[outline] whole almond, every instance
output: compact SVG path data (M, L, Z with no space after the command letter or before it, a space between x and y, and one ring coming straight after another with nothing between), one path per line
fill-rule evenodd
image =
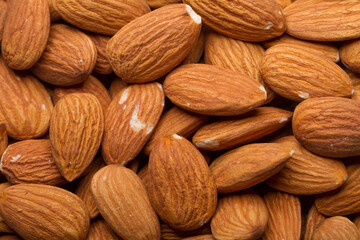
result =
M186 64L199 63L202 58L204 52L205 36L205 35L207 31L206 27L202 27L201 31L197 40L193 45L189 53L185 59L183 60L181 64Z
M181 0L146 0L146 1L151 8L154 9L162 7L170 4L180 3L183 1Z
M360 102L360 90L356 89L355 88L352 98L354 100Z
M346 67L347 68L354 72L360 73L360 62L358 59L358 57L360 53L360 41L358 40L354 40L345 43L341 46L340 51L340 57L342 62Z
M0 236L0 240L22 240L19 236L15 235L2 235L4 236Z
M327 97L325 98L319 98L309 99L299 104L295 109L292 123L293 127L293 131L296 138L305 148L319 155L329 157L346 157L360 155L360 103L354 100L336 97Z
M15 1L8 1L9 7L2 35L1 52L6 62L9 67L18 70L23 70L28 69L34 65L40 58L45 48L49 36L50 24L50 16L48 0L17 0Z
M311 240L341 240L345 239L350 240L356 240L360 239L360 232L357 228L356 225L347 218L342 216L336 216L324 220L320 223L314 231Z
M183 240L214 240L216 239L212 236L214 235L208 234L204 234L206 235L200 235L191 237L183 238Z
M101 141L104 129L104 118L100 103L94 95L85 93L74 93L65 96L59 100L54 109L51 117L50 130L50 138L53 156L58 167L61 173L68 181L72 181L80 176L90 164L95 156L100 146Z
M2 216L0 214L0 232L3 233L14 233L14 232L8 225L4 220ZM6 183L1 183L0 186L0 192L1 192L7 188L11 186L12 185L8 182L4 182Z
M0 203L0 211L7 224L18 234L24 239L33 240L47 240L51 239L58 240L71 240L76 239L81 240L85 240L89 227L89 216L82 201L74 194L66 190L57 187L40 184L18 184L8 188L1 194Z
M116 79L112 81L110 86L109 89L110 94L112 99L115 98L115 97L119 92L126 87L127 87L128 84L124 81L119 78L116 78Z
M61 20L61 17L60 16L55 9L53 5L52 0L48 0L49 7L50 11L50 18L52 23L57 21Z
M118 164L113 164L100 169L94 176L91 183L91 190L98 208L101 214L116 234L125 240L132 239L160 239L160 226L158 218L150 203L146 190L140 179L133 171Z
M182 240L187 238L185 237L189 237L201 235L210 235L211 233L210 225L208 224L207 224L200 228L192 231L185 231L185 232L172 229L167 224L162 222L161 225L161 239L164 240ZM205 238L206 240L208 239L206 238ZM209 239L212 240L214 239Z
M0 156L1 156L7 147L8 143L8 138L5 125L4 123L0 122Z
M120 239L114 232L110 227L106 221L101 218L97 218L91 222L87 238L85 239L88 240L97 240L101 239L112 240L120 240Z
M96 63L93 71L101 74L109 74L113 72L113 71L109 62L106 55L106 48L107 44L111 37L109 36L98 34L89 34L87 35L91 38L95 45L97 50L97 56Z
M316 209L315 205L312 205L307 215L306 225L305 230L304 236L304 240L311 240L312 235L314 230L318 225L318 224L326 218L325 216L318 212L317 207Z
M160 218L171 227L177 230L188 231L200 228L210 220L214 213L216 208L217 198L216 186L207 163L201 153L186 139L178 135L174 134L162 138L158 140L150 154L148 169L148 191L151 203Z
M85 81L91 73L95 65L97 53L95 45L89 37L85 34L73 27L62 24L55 24L51 26L49 39L43 54L37 63L31 69L32 73L42 80L51 84L59 86L67 86L76 84Z
M357 213L352 220L353 222L357 227L360 232L360 214L358 213Z
M202 64L187 64L177 68L169 74L167 76L164 82L164 88L166 96L176 105L184 109L189 111L207 115L228 116L238 115L249 111L253 108L259 106L264 103L267 98L267 94L265 88L259 83L245 75L217 66Z
M282 8L280 9L284 9L288 6L294 1L292 0L275 0L275 2Z
M2 40L3 31L4 27L6 18L8 9L8 2L4 0L1 0L0 3L0 43Z
M129 83L141 83L153 81L165 75L184 60L195 43L200 33L201 27L201 19L188 5L182 4L170 4L140 17L128 24L110 39L107 45L107 57L114 71L120 78Z

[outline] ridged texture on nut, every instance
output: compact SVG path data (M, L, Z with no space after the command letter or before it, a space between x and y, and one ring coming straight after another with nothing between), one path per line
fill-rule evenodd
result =
M162 116L153 133L142 151L146 154L149 155L154 145L158 139L167 135L176 134L183 137L187 138L191 136L200 126L204 124L208 117L204 115L200 115L189 112L175 106L162 115Z
M3 218L0 213L0 232L3 233L14 233L12 229L10 229L6 222L5 222ZM0 184L0 192L1 192L7 188L11 186L12 185L8 182L5 182ZM5 239L3 240L7 240L9 239Z
M116 95L120 92L121 92L122 89L126 88L128 84L124 81L119 78L116 79L112 81L110 86L109 89L110 94L112 99L115 98Z
M294 136L287 136L274 141L295 150L293 156L287 161L285 165L280 171L280 172L268 179L266 183L273 188L278 190L297 195L312 195L327 192L339 188L347 180L348 176L344 164L339 160L332 159L321 157L310 152L301 146Z
M320 213L318 211L314 204L312 205L307 215L307 217L304 235L304 240L311 240L312 235L314 230L320 222L327 218L326 217Z
M194 18L198 17L189 14L195 14L186 4L172 4L153 11L129 23L110 39L107 45L107 57L114 71L120 78L129 83L141 83L153 81L165 75L184 60L197 40L201 29L201 23L195 22Z
M308 98L332 96L335 97L351 97L353 87L351 80L343 69L328 58L320 56L300 46L292 44L280 44L272 47L267 50L262 60L261 69L262 78L269 87L278 94L286 98L296 101L301 101Z
M52 153L56 163L61 173L68 181L72 181L80 176L90 164L93 160L99 148L103 134L104 128L104 118L100 103L94 95L85 93L74 93L65 96L59 100L55 107L51 117L50 130L50 138L52 149Z
M192 231L186 231L184 232L175 230L171 228L165 223L162 222L161 225L161 239L164 240L182 240L187 237L195 236L200 235L207 235L211 234L211 231L210 226L211 225L207 224L200 228Z
M3 30L4 28L6 17L8 9L8 2L5 0L1 0L0 3L0 43L2 40Z
M329 157L346 157L360 155L360 103L354 100L336 97L328 97L326 98L319 98L309 99L299 104L295 109L292 123L294 135L301 144L302 145L309 150L319 155Z
M73 25L82 29L98 33L109 35L113 35L124 26L131 21L151 11L145 0L52 0L53 6L63 19Z
M281 144L273 143L258 143L256 144L250 144L237 148L226 153L217 158L211 163L210 168L216 184L219 193L233 192L248 188L261 182L280 171L281 169L292 154L291 149Z
M287 124L291 120L292 112L273 107L260 107L243 115L220 119L217 121L210 123L200 128L194 135L192 139L193 144L200 149L211 151L227 149L251 142L276 131Z
M91 38L95 45L97 50L97 56L96 63L93 71L102 74L109 74L113 72L113 71L109 62L106 55L106 46L109 40L110 40L110 36L103 35L99 34L89 34L87 35Z
M225 197L219 199L219 201L216 212L211 221L211 228L213 236L217 239L238 240L256 240L262 235L268 222L269 216L267 208L262 198L253 191L246 191L223 196Z
M2 57L0 60L0 122L5 123L6 129L8 136L17 139L27 139L40 137L45 134L48 130L50 120L50 116L53 108L51 100L49 95L42 83L29 74L17 72L16 73L7 67Z
M203 156L189 141L184 138L174 134L162 138L158 140L150 154L148 169L148 192L152 205L159 216L165 222L171 227L178 230L185 231L193 230L201 227L209 221L215 212L217 200L217 194L215 184L209 168Z
M8 138L5 125L4 123L0 122L0 156L1 156L7 147L8 145Z
M183 238L183 240L214 240L216 239L212 236L214 235L208 234L204 234L206 235L200 235L191 237Z
M360 26L360 2L356 1L338 0L325 1L321 0L301 0L293 3L284 10L287 28L286 33L300 39L320 41L339 41L358 38L360 37L360 33L358 29ZM342 24L339 26L339 21Z
M146 190L140 179L133 171L118 164L113 164L100 169L93 177L91 185L91 190L99 210L101 214L114 231L124 240L137 239L156 239L160 240L160 226L158 218L150 203Z
M8 1L9 6L6 18L2 36L1 53L9 67L18 70L23 70L28 69L34 65L40 58L45 48L49 36L50 24L50 17L48 0L16 0L14 1Z
M197 40L193 45L189 53L185 59L183 60L181 64L186 64L199 63L202 58L204 52L205 36L207 29L204 27L202 27L201 31Z
M347 240L356 240L360 239L360 232L357 228L356 225L347 218L342 216L336 216L324 220L320 223L314 231L311 240Z
M262 105L265 101L267 97L266 91L262 85L254 80L245 75L218 66L203 64L188 64L179 67L170 73L166 78L164 84L165 95L176 105L186 110L206 115L229 116L238 115L249 111L253 108Z
M101 218L98 218L98 219L91 221L90 228L86 240L102 240L100 239L107 240L120 240L120 236L119 238L110 227L106 221Z
M85 240L89 227L89 216L82 201L74 194L66 190L57 187L40 184L18 184L8 188L1 194L0 205L0 211L6 222L13 230L23 238L29 240L47 240L51 239L56 240Z
M301 232L301 207L300 202L298 197L290 194L279 192L268 192L263 198L269 212L269 221L267 227L263 236L262 237L263 240L277 240L281 239L292 240L300 240Z
M180 3L183 1L181 0L146 0L146 1L151 8L154 9L162 7L170 4Z
M184 2L188 4L200 15L207 26L223 35L240 40L257 42L267 40L281 35L285 30L285 19L279 6L272 0L255 0L251 1L231 0L216 0L212 1L206 0L184 0Z
M52 0L48 0L49 7L50 11L50 18L52 23L57 21L61 20L61 17L60 16L55 9L53 5Z
M284 9L294 1L291 0L275 0L275 2L279 5L281 9Z
M102 154L106 164L120 164L125 165L137 156L151 135L160 118L164 105L164 95L161 83L155 83L137 84L131 85L125 88L112 100L105 117L105 127L104 136L102 142Z
M55 24L51 26L49 39L43 54L37 63L31 69L32 73L36 75L40 79L51 84L59 86L67 86L76 84L85 81L91 73L95 65L97 54L96 46L88 36L77 29L63 24Z
M360 40L353 40L355 41L350 41L343 44L340 49L340 57L342 62L346 67L347 68L354 72L360 73L360 63L359 59L360 53Z
M52 156L51 149L51 145L49 139L31 139L29 140L19 141L8 146L1 158L1 162L0 164L2 173L11 184L26 183L53 185L59 186L65 184L67 181L63 178L58 169Z

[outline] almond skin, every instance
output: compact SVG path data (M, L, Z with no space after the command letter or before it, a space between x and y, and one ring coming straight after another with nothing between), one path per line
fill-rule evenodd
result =
M8 9L8 2L4 0L1 0L0 3L0 43L2 40L3 30L4 28L6 17Z
M200 235L191 237L183 238L183 240L214 240L216 239L212 236L214 235L208 234L204 234L206 235Z
M360 41L358 40L353 40L355 41L350 41L343 44L340 49L340 57L342 62L346 67L347 68L354 72L359 73L360 71L360 62L358 59L360 52Z
M267 97L266 91L262 85L254 80L242 74L217 66L202 64L189 64L179 67L167 75L164 84L165 95L176 105L186 110L197 113L206 115L229 116L238 115L249 111L253 108L259 106L264 103Z
M285 30L285 19L279 6L272 0L255 0L250 2L246 1L217 0L213 1L205 0L185 0L182 2L189 4L202 18L205 24L215 31L223 35L236 39L253 42L264 41L281 35Z
M61 173L68 181L72 181L80 176L90 164L95 156L100 146L101 141L104 129L104 118L100 103L99 102L96 97L91 94L81 93L74 93L65 96L59 100L55 107L51 117L50 130L50 138L53 156L58 167Z
M23 70L28 69L34 65L40 58L45 48L49 36L50 24L50 16L48 0L18 0L14 1L8 1L9 6L2 36L1 53L9 67L18 70Z
M89 231L86 240L97 240L101 239L112 240L120 240L120 239L114 232L106 222L106 221L100 218L96 219L91 222Z
M344 239L351 240L356 240L360 239L360 232L357 228L356 225L347 218L342 216L336 216L324 220L320 223L314 231L311 239L314 240L340 240Z
M162 7L170 4L180 3L183 1L181 0L146 0L146 1L151 8L154 9Z
M97 34L88 34L88 35L94 43L96 47L97 51L97 56L96 63L93 71L101 74L109 74L113 72L113 71L109 62L106 55L106 48L107 44L111 37L109 36Z
M122 166L117 164L118 165L109 165L99 170L94 176L91 183L91 190L99 210L101 214L116 234L125 240L132 239L160 239L160 226L158 218L150 203L146 190L139 177L131 170Z
M280 9L284 9L288 6L294 1L290 0L275 0L275 2L282 8Z
M112 81L110 86L109 89L110 94L112 99L115 98L116 95L120 92L121 92L122 89L126 88L128 84L124 81L119 78L116 79Z
M213 236L217 239L226 239L233 240L242 239L247 240L258 239L264 233L269 217L267 208L261 197L252 191L246 191L223 196L225 197L219 199L218 207L214 216L211 221L211 228Z
M314 230L320 222L327 218L326 217L320 213L318 211L315 206L316 205L312 205L308 213L306 223L305 231L304 236L304 240L311 240L312 235Z
M0 207L0 211L7 224L18 234L24 239L35 240L46 240L50 239L59 240L71 240L75 239L84 240L86 237L90 223L88 214L82 201L74 194L66 190L57 187L40 184L18 184L8 188L1 194Z
M210 225L208 224L207 224L200 228L192 231L186 231L184 232L175 230L171 228L165 223L162 222L161 225L161 239L164 240L182 240L187 237L202 235L210 235L211 233Z
M108 59L116 75L128 83L139 83L150 82L162 77L183 61L188 54L195 43L200 33L201 27L201 18L188 6L184 4L172 4L153 11L143 16L138 18L125 26L109 40L106 51Z
M0 156L1 156L7 147L8 143L8 138L5 125L4 123L0 122Z
M181 64L189 64L196 63L200 62L204 52L205 36L207 29L204 27L202 27L201 31L197 40L193 46L192 47L189 53L185 59L183 60Z
M354 100L336 97L328 97L326 98L319 98L309 99L299 104L295 109L292 123L293 127L293 131L296 138L305 148L319 155L327 157L346 157L360 155L360 103Z
M62 24L55 24L51 26L49 39L43 54L35 66L31 68L32 73L42 80L51 84L58 86L68 86L83 82L89 77L95 65L97 54L96 46L88 36L75 28Z
M209 221L215 212L217 200L217 194L215 184L209 168L203 156L189 141L184 138L174 134L162 138L158 140L150 154L148 169L148 191L151 203L157 213L163 221L176 230L185 231L193 230L201 227Z
M50 15L51 23L61 20L61 17L60 16L55 9L53 5L52 0L48 0L49 7L50 11Z
M13 233L15 232L11 229L9 227L6 223L1 215L0 216L0 232L3 233ZM12 185L8 182L4 182L6 183L1 183L0 186L0 192L1 192L7 188L11 186ZM4 240L9 240L5 238L4 238Z

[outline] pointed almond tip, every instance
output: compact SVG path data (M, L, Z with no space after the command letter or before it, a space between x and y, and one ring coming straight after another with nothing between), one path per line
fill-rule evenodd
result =
M191 8L191 6L186 4L186 9L191 18L193 19L196 24L201 24L202 21L200 16Z

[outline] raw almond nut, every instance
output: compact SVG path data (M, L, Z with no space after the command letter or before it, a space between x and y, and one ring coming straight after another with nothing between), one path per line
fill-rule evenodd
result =
M87 35L91 38L95 45L97 50L97 56L96 63L93 71L102 74L109 74L113 72L113 71L109 62L106 56L106 46L109 40L110 40L110 36L103 35L97 34L89 34Z
M260 107L243 115L219 119L200 128L194 135L192 139L193 144L200 149L212 151L227 149L251 142L274 132L287 124L291 120L292 112L273 107Z
M327 97L325 98L319 98L309 99L299 104L294 111L293 122L293 131L296 138L305 148L319 155L327 157L346 157L360 155L360 103L354 100L336 97Z
M353 86L355 90L360 89L360 76L359 76L360 74L358 74L347 69L345 69L345 71L351 79L353 84Z
M35 240L46 240L50 239L59 240L70 240L74 239L85 240L89 227L89 216L82 201L74 194L66 190L57 187L40 184L18 184L8 188L1 194L0 205L0 211L7 224L18 234L24 239Z
M259 106L264 103L267 98L267 94L265 88L259 83L245 75L217 66L202 64L188 64L179 67L170 73L166 78L164 84L165 95L176 105L184 109L189 111L207 115L228 116L238 115L249 111L253 108Z
M68 86L83 82L89 77L95 65L97 54L96 46L88 36L75 28L62 24L55 24L51 26L49 39L43 54L37 63L31 69L32 73L42 80L51 84L59 86Z
M11 229L10 228L4 220L2 216L0 214L0 233L13 233L13 230ZM12 185L8 182L4 182L6 183L1 183L0 186L0 192L1 192L7 188L11 186Z
M148 191L151 203L160 218L171 227L177 230L184 231L190 231L201 227L209 221L215 212L217 200L216 186L207 163L201 153L186 139L178 135L174 134L162 138L158 140L150 154L148 169Z
M0 236L0 240L22 240L19 236L15 235L2 235L4 236Z
M0 122L0 156L1 156L7 147L8 145L8 138L5 125L4 123Z
M50 26L50 16L48 0L17 0L15 1L8 1L9 7L5 23L3 30L1 46L1 53L9 67L18 70L23 70L31 68L40 58L45 48L49 36Z
M293 156L286 162L284 167L280 171L280 172L268 179L266 182L269 186L278 190L297 195L309 195L327 192L338 188L347 180L348 176L344 165L341 161L318 156L308 151L300 145L300 143L296 140L294 136L287 136L274 141L295 150Z
M326 219L326 217L320 213L318 211L315 206L313 204L309 211L307 217L305 231L304 236L304 240L311 240L312 235L314 230L318 225L321 222L325 219Z
M360 232L360 214L358 214L360 213L356 214L354 218L352 220L353 222L357 227Z
M284 9L288 6L294 1L290 0L275 0L275 2L282 8L280 9Z
M118 164L113 164L100 169L94 176L91 183L91 190L100 213L116 234L125 240L132 239L160 239L160 226L158 218L150 203L146 190L140 179L133 171Z
M4 58L0 58L0 99L0 122L5 123L7 133L9 137L16 139L27 139L40 137L46 133L49 127L50 117L53 107L50 96L49 95L42 83L32 76L26 73L15 72L8 68L3 59Z
M60 16L55 9L53 5L52 0L48 0L49 7L50 11L50 18L52 23L57 21L61 20L61 17Z
M204 234L206 235L200 235L191 237L183 238L183 240L214 240L216 239L212 236L214 235L208 234Z
M314 231L311 239L314 240L340 240L344 239L351 240L356 240L360 239L360 232L357 228L356 225L347 218L342 216L336 216L324 220L320 223Z
M72 181L80 176L90 164L94 158L99 148L104 130L104 118L100 103L94 95L85 93L74 93L65 96L59 100L54 109L51 117L50 130L50 138L53 156L58 167L61 173L68 181Z
M55 9L61 17L62 19L79 28L97 33L109 35L113 35L120 29L128 23L133 20L149 12L150 9L145 0L101 0L97 1L87 0L51 0Z
M356 89L356 91L355 89L352 97L353 100L360 102L360 90Z
M181 64L187 64L198 63L203 55L204 49L206 29L205 27L202 27L201 31L197 40L194 44L186 58L185 58Z
M0 3L0 43L2 40L3 30L4 28L6 17L8 9L8 2L4 0L1 0Z
M358 40L353 40L355 41L350 41L343 44L340 49L340 57L342 62L345 66L347 68L354 72L360 73L360 61L358 60L360 52L360 41Z
M165 75L184 60L197 40L201 29L201 18L192 10L190 6L183 4L170 4L138 18L125 26L109 40L106 51L108 59L114 71L120 78L129 83L141 83L153 81Z
M297 1L288 6L284 11L287 26L286 33L294 37L307 40L322 41L339 41L358 38L360 37L360 32L356 30L360 27L360 23L356 20L360 17L360 3L357 1L331 0L333 1L313 0L300 0L302 1ZM341 26L338 25L339 21L342 23Z
M58 186L65 184L67 181L63 178L58 169L52 156L51 149L51 145L49 139L32 139L28 140L20 141L9 145L3 155L2 154L0 165L2 174L4 175L11 184L26 183L44 184Z
M101 239L112 240L120 240L120 239L114 232L107 223L106 221L100 218L97 219L92 221L90 225L89 231L86 240L97 240Z
M181 0L146 0L146 1L151 8L154 9L162 7L170 4L180 3L183 1Z
M234 2L230 0L217 0L213 1L205 0L184 0L184 2L190 5L202 18L205 24L220 34L233 38L245 41L255 42L267 40L281 35L285 30L285 19L279 6L272 0L255 0L250 2L246 1L238 1Z
M110 86L109 89L110 94L112 99L115 98L115 97L118 93L122 91L122 89L126 88L128 84L124 81L119 78L116 79L112 81Z
M219 201L216 212L211 221L211 228L213 236L217 239L234 239L232 240L241 239L248 240L260 238L264 231L268 222L269 216L267 208L262 198L253 191L246 191L223 196L225 197L219 199Z
M219 193L233 192L248 188L261 182L280 171L283 166L293 153L293 150L281 144L273 143L260 143L258 144L250 144L237 148L226 153L217 158L211 163L210 168L216 184Z
M130 161L136 157L150 137L156 125L160 118L164 105L164 95L161 83L155 83L137 84L131 85L123 89L111 102L105 117L105 127L104 136L102 142L102 155L106 164L120 164L125 165Z
M300 202L298 197L290 194L279 192L268 192L263 198L269 212L269 221L267 227L263 236L262 237L263 240L277 240L281 239L292 240L300 240L301 232L301 207Z
M188 231L184 232L175 230L171 228L165 223L162 222L161 225L161 239L164 240L182 240L187 237L195 236L200 235L210 235L211 233L210 225L208 224L207 224L200 228L192 231Z
M337 97L350 97L352 93L353 88L351 80L346 73L339 66L329 59L315 54L300 46L292 44L280 44L272 47L267 50L262 60L261 73L265 83L274 91L281 96L296 101L301 101L308 98L332 96Z

